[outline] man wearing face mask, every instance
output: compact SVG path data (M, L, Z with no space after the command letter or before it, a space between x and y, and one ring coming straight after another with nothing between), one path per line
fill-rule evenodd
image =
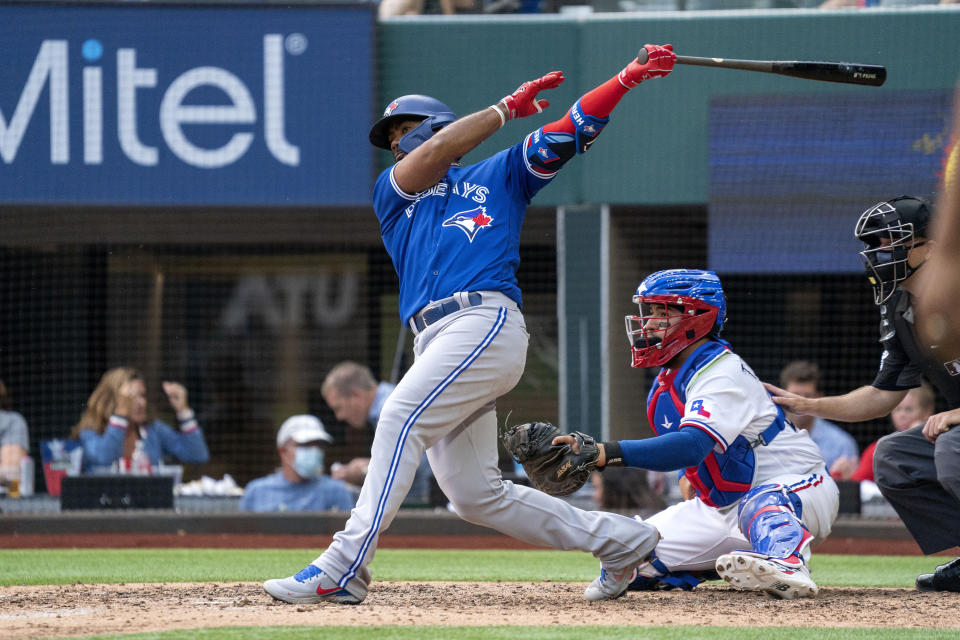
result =
M350 511L354 506L355 502L347 486L341 482L323 474L325 447L334 441L319 419L311 415L294 415L287 419L281 426L277 436L277 446L281 461L281 468L271 475L253 480L246 486L239 510L262 512L285 511L318 511L335 510Z
M766 384L776 403L790 412L849 422L863 421L887 415L925 376L944 396L949 410L930 416L925 423L882 437L874 453L874 476L881 493L891 503L924 553L929 555L960 545L960 427L960 358L944 348L944 342L934 343L919 336L916 326L922 326L925 319L917 307L931 272L921 267L935 250L936 241L927 237L932 208L921 198L902 196L873 205L859 217L854 235L865 244L861 254L880 314L880 340L883 350L875 381L841 396L806 398ZM919 591L960 591L960 558L918 577L915 585Z

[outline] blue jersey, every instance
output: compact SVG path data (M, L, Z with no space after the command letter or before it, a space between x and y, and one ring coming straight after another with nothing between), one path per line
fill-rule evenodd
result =
M253 480L247 484L238 510L261 512L294 511L325 511L330 510L351 511L355 505L355 500L344 483L325 475L321 475L301 482L289 482L281 472L277 471L273 474Z
M430 302L448 297L457 292L487 290L500 291L521 305L521 294L515 277L519 262L519 238L526 207L534 195L549 182L553 175L535 171L524 152L530 135L524 141L481 162L466 167L452 166L441 181L429 189L414 195L404 193L394 181L392 167L381 172L374 189L374 208L379 220L384 244L399 277L399 312L404 323Z
M157 466L165 456L171 456L181 463L194 464L203 464L209 460L209 453L203 433L192 417L181 422L181 430L177 430L159 419L143 426L140 434L152 466ZM126 432L127 426L127 420L112 415L102 434L92 429L82 429L78 436L84 450L83 461L84 472L93 472L110 466L122 457Z

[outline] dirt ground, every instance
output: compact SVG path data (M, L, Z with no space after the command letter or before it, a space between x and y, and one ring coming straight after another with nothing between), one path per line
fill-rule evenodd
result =
M346 625L668 625L672 624L831 627L950 628L960 630L960 593L921 594L907 589L824 588L816 599L778 602L763 594L738 592L719 582L702 585L693 592L632 592L613 602L589 603L581 595L587 583L438 583L374 582L365 603L355 606L329 604L289 605L275 601L264 592L260 583L194 583L27 586L0 587L0 637L9 640L229 626L296 625L315 626ZM59 535L4 536L0 548L323 548L331 541L328 536L130 534L112 537L103 534L63 536ZM460 536L452 539L429 536L386 536L381 539L381 548L534 548L502 536ZM913 541L830 538L814 553L843 553L920 555Z
M581 597L586 583L427 583L375 582L362 605L289 605L272 600L258 583L137 584L0 587L0 625L7 640L155 631L224 626L299 625L316 626L343 625L665 625L775 626L927 628L960 628L960 593L921 594L907 589L864 589L824 588L816 599L780 601L758 593L738 592L718 583L703 585L692 592L631 592L617 601L590 604Z

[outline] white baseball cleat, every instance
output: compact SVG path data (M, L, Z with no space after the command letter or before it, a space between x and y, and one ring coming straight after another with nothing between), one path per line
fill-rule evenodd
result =
M615 573L602 568L600 576L592 581L585 590L584 595L585 599L592 601L597 601L610 600L618 598L625 594L628 586L635 576L635 569L631 568L621 573Z
M585 599L592 601L612 600L620 597L626 593L628 585L637 577L636 567L648 561L661 537L658 530L651 525L645 525L650 528L648 537L638 549L641 555L641 560L635 564L619 571L613 571L605 568L601 569L600 576L592 581L587 587L584 592ZM634 519L642 523L643 521L637 515Z
M785 559L775 558L749 551L739 550L719 556L716 563L716 570L723 579L736 589L752 591L763 591L776 598L791 599L816 596L819 590L818 586L811 580L809 570L802 560L794 556Z
M293 576L287 578L267 580L264 584L265 591L276 599L293 604L310 604L328 601L343 604L360 604L365 598L368 591L358 580L351 580L352 584L348 583L350 589L341 587L329 576L315 565L311 564Z

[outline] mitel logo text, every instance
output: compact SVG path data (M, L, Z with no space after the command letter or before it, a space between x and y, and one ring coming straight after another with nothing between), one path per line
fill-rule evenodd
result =
M257 108L250 90L240 77L228 70L213 66L199 66L180 73L165 87L158 87L158 69L138 66L136 48L116 49L116 83L105 95L103 67L98 64L104 53L102 42L92 39L84 41L81 50L85 63L82 67L82 119L76 121L70 109L68 40L43 40L11 116L10 105L0 104L0 156L5 164L14 163L45 87L49 96L50 164L62 165L71 163L70 126L82 126L82 162L86 165L101 165L104 160L104 108L116 108L116 134L120 150L133 163L146 167L158 165L157 140L144 141L137 126L146 121L138 111L138 97L151 90L163 90L159 108L159 125L164 143L174 155L188 165L211 169L227 166L242 158L254 141L257 121ZM288 140L285 123L284 50L290 55L298 55L306 50L306 38L299 34L288 35L268 34L263 37L263 135L268 152L283 165L296 166L300 164L300 148ZM228 128L226 143L218 142L216 146L199 144L187 134L198 126ZM196 104L185 99L191 92L201 87L209 94L211 88L224 94L218 104ZM2 83L17 76L7 67ZM28 135L36 135L41 123L34 123Z

